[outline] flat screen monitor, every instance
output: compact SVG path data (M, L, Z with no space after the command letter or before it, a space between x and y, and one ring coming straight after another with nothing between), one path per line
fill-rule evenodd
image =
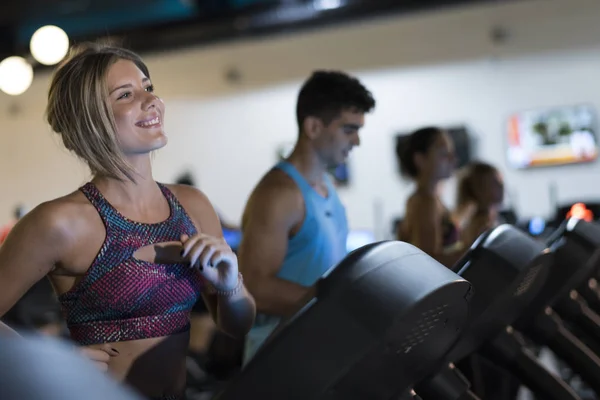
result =
M596 135L596 116L595 109L589 105L577 105L525 111L513 114L509 119L508 126L508 146L507 155L509 166L518 169L525 169L534 167L551 166L590 162L596 160L598 156L598 143Z

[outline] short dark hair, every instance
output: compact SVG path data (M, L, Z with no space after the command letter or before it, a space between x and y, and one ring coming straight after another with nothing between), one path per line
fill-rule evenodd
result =
M427 153L436 139L444 130L438 127L431 126L418 129L411 134L406 142L397 144L396 150L396 154L399 160L402 174L410 178L416 178L419 172L414 160L415 154L422 153Z
M354 109L364 113L370 112L375 106L375 101L370 91L363 86L359 80L341 71L331 71L319 70L314 72L303 85L299 93L296 110L297 121L300 131L305 118L312 116L321 119L325 124L329 124L333 119L337 118L342 111L349 109Z
M193 176L190 172L186 172L177 177L177 178L175 183L181 185L195 186L195 180Z

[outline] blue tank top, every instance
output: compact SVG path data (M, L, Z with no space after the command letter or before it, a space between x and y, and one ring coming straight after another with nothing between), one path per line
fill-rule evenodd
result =
M327 190L327 197L323 196L316 191L291 163L283 161L273 167L287 174L296 184L300 190L304 200L305 216L299 231L288 240L288 248L281 268L277 277L308 287L312 285L328 270L343 259L347 253L347 247L348 226L345 209L338 196L334 186L328 175L324 176ZM244 359L245 363L251 358L277 325L280 317L258 314L254 326L247 336L246 341Z
M348 227L345 209L339 198L332 182L328 175L324 176L328 195L324 197L316 191L296 169L291 163L281 162L275 167L292 178L302 193L305 209L305 218L299 230L288 242L288 249L282 266L278 275L282 279L288 280L304 286L311 286L332 266L336 264L346 256L346 244L348 233Z

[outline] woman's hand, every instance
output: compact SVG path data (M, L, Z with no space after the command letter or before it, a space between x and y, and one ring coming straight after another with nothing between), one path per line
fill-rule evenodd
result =
M111 347L107 344L105 344L100 347L96 346L81 347L79 350L81 354L85 357L89 359L102 371L107 371L110 358L119 355L118 351Z
M191 237L187 235L182 235L181 240L183 248L181 255L184 260L190 263L191 267L197 268L205 280L213 286L216 290L225 292L234 290L238 285L238 264L237 257L230 247L223 238L215 237L200 233Z

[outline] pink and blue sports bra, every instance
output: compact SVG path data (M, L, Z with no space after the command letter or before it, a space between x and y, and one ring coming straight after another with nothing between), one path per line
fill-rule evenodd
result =
M80 189L97 210L105 226L106 238L97 256L84 276L70 290L58 296L72 340L82 345L125 341L172 335L189 329L190 311L198 299L204 284L198 271L185 264L157 264L134 258L135 251L145 246L162 242L179 241L182 234L194 235L197 231L189 216L171 191L162 184L158 184L170 207L170 216L163 222L151 224L135 222L124 217L107 201L94 184L88 183Z

